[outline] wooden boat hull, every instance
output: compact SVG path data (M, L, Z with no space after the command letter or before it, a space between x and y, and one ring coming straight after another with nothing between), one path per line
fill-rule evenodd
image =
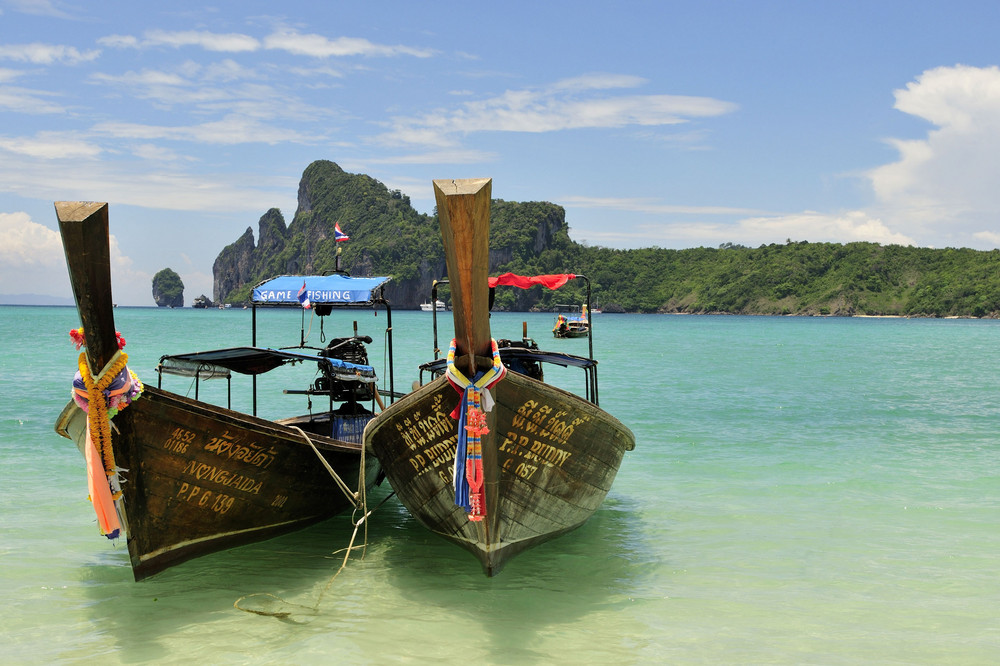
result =
M135 579L140 580L185 560L302 528L353 507L355 502L343 493L301 433L290 426L294 423L306 431L316 448L350 488L358 489L362 463L361 444L351 444L309 432L309 416L274 423L148 386L140 398L114 418L113 447L116 465L124 470L123 497L118 506L124 518L128 549ZM82 451L87 425L86 413L71 401L57 420L56 431L74 441ZM364 456L365 488L372 486L380 466L372 456Z
M487 416L490 433L482 438L487 517L478 522L470 521L462 507L455 505L453 483L458 423L449 416L461 397L444 378L437 379L400 400L367 425L364 442L381 461L384 472L403 504L422 525L475 554L487 575L493 576L515 554L580 526L596 511L609 491L625 452L634 449L634 434L618 420L591 403L570 393L511 371L492 390L496 405Z
M589 336L589 328L572 328L564 331L557 330L552 332L555 338L583 338Z

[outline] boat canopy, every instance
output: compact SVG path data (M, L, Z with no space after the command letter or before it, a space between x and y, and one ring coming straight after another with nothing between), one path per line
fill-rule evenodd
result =
M488 278L488 285L491 289L497 286L512 286L525 289L535 285L541 285L553 290L563 287L569 280L577 278L575 274L555 274L531 276L523 276L508 272L495 277Z
M338 303L369 303L373 301L373 291L390 281L391 277L353 277L341 274L301 276L291 275L280 276L263 281L253 288L250 302L255 305L301 305L299 294L305 287L305 294L311 304Z
M499 352L502 360L506 363L516 359L523 361L533 361L558 365L565 367L591 368L597 365L597 361L586 357L571 354L518 347L499 347ZM423 364L418 368L423 371L442 372L447 368L447 358L441 358Z
M230 371L248 375L257 375L267 372L287 363L304 362L316 363L336 379L369 383L375 382L377 378L373 366L352 363L329 357L268 348L248 347L235 347L209 351L162 356L158 370L162 373L206 379L218 377L228 377Z

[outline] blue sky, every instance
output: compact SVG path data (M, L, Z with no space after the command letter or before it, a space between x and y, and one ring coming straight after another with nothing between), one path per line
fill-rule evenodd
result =
M52 201L95 200L110 202L116 302L151 306L151 276L166 266L182 275L187 303L200 294L212 295L212 264L219 251L275 206L292 222L300 173L314 160L327 159L403 191L421 213L433 211L432 179L492 176L494 197L513 201L546 200L565 206L572 239L599 246L684 248L733 242L749 245L796 240L846 242L859 240L927 246L990 249L1000 246L1000 2L537 2L297 2L168 3L0 0L0 292L70 296Z

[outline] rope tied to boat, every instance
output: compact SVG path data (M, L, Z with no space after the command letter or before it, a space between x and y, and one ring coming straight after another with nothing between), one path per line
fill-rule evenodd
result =
M307 433L299 426L290 426L301 435L314 452L343 493L355 505L352 520L354 529L347 547L331 554L345 553L340 566L327 582L313 606L291 603L270 593L253 593L242 596L233 603L235 608L251 614L274 617L280 620L304 625L308 620L294 619L293 613L306 616L316 616L324 596L330 588L333 582L346 567L351 554L356 550L361 550L363 560L366 551L368 535L367 530L368 518L396 493L390 493L376 506L369 510L367 505L366 466L366 453L364 447L360 452L361 458L359 464L358 491L354 493L322 455ZM364 525L363 540L361 544L355 545L358 533ZM258 606L245 605L246 600L251 600ZM361 517L354 521L360 511Z
M89 498L94 506L100 533L110 539L117 539L121 534L121 525L115 503L122 497L120 471L126 471L116 466L111 437L111 419L141 395L144 386L136 374L127 367L128 355L122 351L126 340L116 331L118 349L96 377L90 367L86 352L82 352L78 358L78 370L74 378L72 395L75 402L88 416L84 453L87 464ZM85 345L83 328L70 330L70 336L78 350Z
M301 428L297 426L289 426L294 430L298 432L304 439L307 444L313 451L322 465L323 465L345 497L356 509L361 509L364 505L364 500L363 496L365 475L365 452L363 448L361 452L360 467L359 489L356 493L337 473L319 450L305 431Z
M453 388L462 396L459 404L450 416L458 421L458 436L454 469L455 504L461 506L466 510L470 521L481 521L486 513L481 437L489 433L485 414L493 410L494 401L489 389L496 385L506 374L506 369L501 360L496 339L491 339L493 365L488 370L479 372L470 380L455 365L457 340L453 339L448 351L446 377Z

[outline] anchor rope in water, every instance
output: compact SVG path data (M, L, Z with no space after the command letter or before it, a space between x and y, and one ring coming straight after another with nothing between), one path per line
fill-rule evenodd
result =
M345 569L352 551L359 548L366 549L367 541L367 519L395 495L395 490L388 495L374 508L365 512L361 519L354 523L354 530L347 547L333 552L333 556L340 552L346 552L340 566L327 582L312 606L305 606L301 604L294 604L282 598L270 593L253 593L242 596L234 602L234 608L248 613L292 621L289 617L293 611L274 611L254 609L242 606L241 602L251 598L266 597L290 607L299 607L313 614L317 613L323 598L341 572ZM363 523L365 526L364 543L359 546L353 545L359 529Z
M476 373L470 380L455 365L457 339L452 339L448 352L446 376L450 384L462 396L459 404L450 416L458 420L458 435L454 471L455 504L466 509L470 521L481 521L486 514L484 474L483 470L481 437L489 433L485 415L492 410L494 402L489 390L505 377L506 369L501 360L496 339L491 339L492 358L493 364L488 370Z
M357 549L361 549L363 560L367 545L367 530L368 518L395 494L395 490L369 511L367 507L366 470L365 453L362 448L358 485L359 491L353 493L322 456L307 434L299 427L291 426L303 436L334 479L338 486L355 505L352 516L353 532L346 548L333 552L334 556L343 550L344 556L340 566L327 582L314 604L310 607L291 603L270 593L254 593L242 596L234 602L234 608L248 613L284 619L289 619L292 611L276 611L260 610L241 606L242 601L257 597L268 597L288 606L298 606L312 613L317 613L323 598L330 588L333 582L346 567L351 553ZM362 544L354 546L361 525L365 525ZM358 510L362 511L362 517L355 522L353 516L357 515Z

